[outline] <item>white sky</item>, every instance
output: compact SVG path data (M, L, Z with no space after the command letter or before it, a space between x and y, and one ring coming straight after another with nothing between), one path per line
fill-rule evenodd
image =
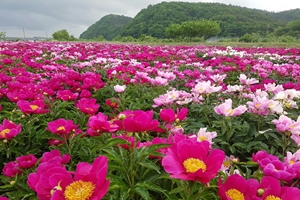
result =
M0 31L5 31L8 37L18 37L23 38L25 32L25 37L32 37L36 36L45 37L51 37L52 33L58 30L65 29L71 34L77 37L91 25L96 22L104 16L108 14L116 14L134 17L141 9L145 8L150 4L154 5L163 1L157 0L111 0L107 1L103 0L0 0ZM300 0L288 0L284 1L280 0L197 0L185 0L185 2L216 2L241 6L276 12L293 9L300 8Z

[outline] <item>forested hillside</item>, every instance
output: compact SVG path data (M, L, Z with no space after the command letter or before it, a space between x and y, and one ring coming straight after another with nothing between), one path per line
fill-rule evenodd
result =
M98 37L102 35L106 40L110 40L120 34L120 32L124 25L128 23L132 18L126 16L120 15L111 14L103 17L98 21L92 25L85 31L80 35L81 40L82 39L93 39Z
M102 35L109 41L117 35L124 37L129 36L134 38L138 38L142 35L151 36L157 38L167 38L166 29L170 24L179 24L186 21L197 20L211 20L220 22L221 31L218 36L225 37L240 37L247 33L253 33L264 36L270 33L276 32L277 35L283 32L286 28L285 26L291 22L296 20L300 20L300 9L290 10L276 13L267 11L217 3L200 3L178 2L164 2L154 5L149 5L147 8L143 9L132 19L128 17L112 15L107 15L87 29L88 30L81 34L80 38L91 39L96 37ZM298 34L297 30L293 30L293 36L297 36Z
M245 34L254 32L262 35L272 31L279 26L284 26L285 23L289 21L287 16L292 15L291 21L295 19L296 13L299 13L297 18L300 18L300 13L299 9L292 13L288 12L283 12L284 16L281 20L280 17L280 13L276 13L255 9L251 9L244 7L235 6L216 3L199 3L177 2L164 2L154 5L150 5L147 9L143 9L138 13L134 19L124 26L121 33L122 36L128 36L139 37L139 35L144 34L159 38L166 38L165 28L173 23L179 23L186 21L200 19L215 20L220 21L222 30L219 36L230 37L239 37Z

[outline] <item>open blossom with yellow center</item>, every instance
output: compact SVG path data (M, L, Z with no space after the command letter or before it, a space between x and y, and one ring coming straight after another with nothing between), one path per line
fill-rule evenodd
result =
M80 180L78 181L76 181L67 186L65 192L64 190L64 195L66 200L88 200L93 194L95 187L95 186L92 182L88 182Z
M34 105L30 105L30 108L33 110L37 110L39 107L40 106Z
M230 189L226 191L226 196L232 200L245 200L245 198L243 194L243 192L242 194L239 190L235 189Z
M200 169L202 169L203 172L207 171L206 170L206 164L202 161L198 159L194 158L190 158L186 160L183 163L184 166L186 170L186 172L191 173L193 173L199 170Z
M5 129L1 131L0 134L3 138L5 138L6 134L10 132L10 129Z
M265 200L283 200L281 198L277 197L274 196L274 195L270 195L266 197Z

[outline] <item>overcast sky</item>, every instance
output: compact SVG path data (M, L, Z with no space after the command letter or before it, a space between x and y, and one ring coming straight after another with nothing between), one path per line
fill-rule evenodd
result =
M141 9L145 8L150 4L154 5L163 1L158 0L0 0L0 32L5 31L7 37L18 37L23 38L25 32L25 37L51 37L54 31L65 29L71 34L77 37L91 25L107 14L116 14L134 17ZM227 4L238 5L244 7L253 8L277 12L292 9L300 8L300 0L184 0L187 2L217 2Z

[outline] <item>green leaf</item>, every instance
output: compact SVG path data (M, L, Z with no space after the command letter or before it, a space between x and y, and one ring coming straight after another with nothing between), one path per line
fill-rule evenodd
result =
M148 191L145 187L140 187L142 186L135 185L131 190L131 192L133 192L137 194L142 197L142 198L146 200L150 200L150 198L151 200L150 195Z
M156 164L150 161L146 160L142 161L144 162L139 162L140 165L149 169L155 170L156 172L160 174L161 173L160 170Z
M126 140L118 138L110 138L110 140L109 138L101 148L100 146L100 149L104 149L112 146L116 146L118 144L128 144L128 142Z
M176 194L181 192L184 191L184 187L176 187L178 188L174 188L174 189L170 191L170 194Z
M110 183L109 190L110 191L118 189L121 189L128 190L129 186L128 184L127 184L118 176L110 174L109 177L111 181Z
M158 192L162 193L169 198L168 193L167 195L166 190L163 189L159 186L153 183L144 181L145 182L139 182L135 185L140 186L141 186L147 189L155 192Z

